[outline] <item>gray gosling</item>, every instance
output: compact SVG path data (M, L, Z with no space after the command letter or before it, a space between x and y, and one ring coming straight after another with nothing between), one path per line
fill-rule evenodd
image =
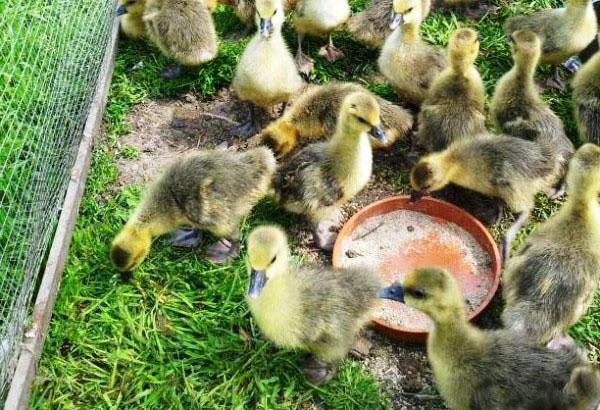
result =
M555 348L567 347L575 342L565 335L568 329L580 319L592 302L600 277L600 210L597 197L600 193L600 147L593 144L586 144L578 150L570 164L568 175L568 199L559 211L529 236L513 257L509 259L503 275L503 293L507 304L502 316L505 326L515 331L521 332L535 343Z
M510 410L570 409L574 410L585 409L588 403L597 401L600 396L598 379L600 375L577 350L557 351L535 345L509 330L483 331L470 324L466 319L464 298L454 277L446 271L436 268L424 268L409 273L402 284L397 284L380 291L380 296L406 304L427 314L435 323L427 341L427 354L438 389L449 408L453 410L482 410L495 409Z

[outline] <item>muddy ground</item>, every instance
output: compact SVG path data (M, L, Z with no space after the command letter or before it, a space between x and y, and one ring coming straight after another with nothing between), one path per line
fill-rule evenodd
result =
M121 148L133 148L139 153L134 156L121 156L117 163L120 173L115 189L134 183L142 184L152 179L165 164L194 149L226 149L241 150L260 143L258 135L247 139L240 139L231 135L230 128L243 121L249 115L247 106L233 98L230 90L222 90L211 100L203 101L192 94L186 94L177 99L169 99L149 101L134 108L128 118L131 131L120 139ZM372 330L367 330L362 345L354 355L393 398L393 409L445 409L443 403L433 387L433 381L423 346L391 341ZM374 175L368 187L343 209L346 219L369 203L406 191L408 176L408 143L398 142L391 149L374 151ZM286 227L295 243L294 253L304 256L305 260L329 264L332 256L316 248L309 226L303 220ZM483 318L483 325L494 326L496 315L492 313ZM279 113L262 115L261 122L264 126Z

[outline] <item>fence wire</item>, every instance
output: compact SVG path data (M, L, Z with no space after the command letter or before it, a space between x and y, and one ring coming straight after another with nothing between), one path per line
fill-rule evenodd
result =
M96 86L110 33L114 12L114 0L0 0L0 404L5 395L13 374L30 311L32 297L42 271L60 213L78 147Z

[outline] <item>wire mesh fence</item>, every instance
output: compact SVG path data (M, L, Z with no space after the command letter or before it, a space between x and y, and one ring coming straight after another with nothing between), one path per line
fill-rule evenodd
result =
M5 395L18 357L20 345L30 312L31 301L57 222L86 119L92 100L108 41L114 14L114 0L0 0L0 114L0 403Z

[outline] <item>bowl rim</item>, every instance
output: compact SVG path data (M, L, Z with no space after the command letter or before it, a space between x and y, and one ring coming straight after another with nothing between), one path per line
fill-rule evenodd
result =
M427 196L418 201L427 201L438 206L447 208L452 213L458 213L472 224L472 228L481 232L481 238L474 235L466 229L465 225L459 223L455 220L446 220L458 225L469 232L491 258L490 272L495 276L492 283L488 288L487 294L478 306L468 314L467 319L471 321L479 316L489 304L496 294L500 284L502 263L498 247L490 232L480 221L465 210L453 204L442 200ZM334 268L341 268L340 262L343 240L351 235L351 234L358 225L356 221L362 218L366 219L375 211L390 203L410 201L410 195L399 195L378 200L364 207L354 214L344 225L340 231L336 240L332 254L332 264ZM370 322L374 327L397 339L415 342L424 342L429 332L417 331L413 329L392 325L380 319L371 317ZM438 217L419 210L414 211L428 215ZM382 215L390 212L384 212L376 215ZM486 242L486 246L480 239ZM396 208L400 210L407 208Z

